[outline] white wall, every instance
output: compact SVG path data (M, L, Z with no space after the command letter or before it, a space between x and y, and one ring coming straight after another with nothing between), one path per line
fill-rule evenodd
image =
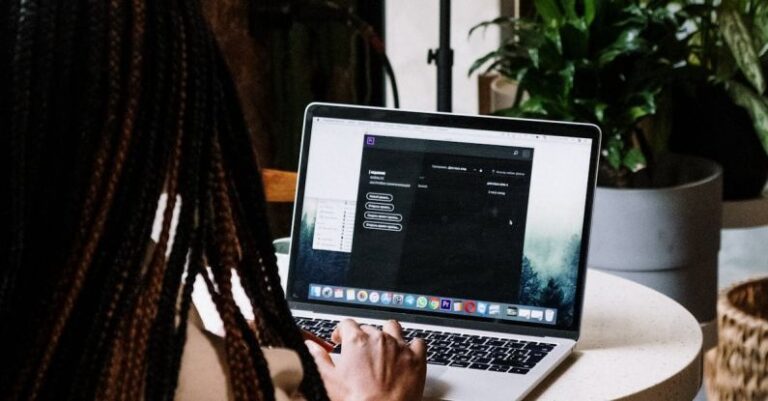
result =
M436 65L426 63L428 49L439 47L439 0L387 0L385 7L385 21L386 49L396 75L400 98L401 108L431 111L436 110ZM473 61L499 45L499 31L495 28L488 29L485 33L478 31L468 38L470 28L483 21L492 19L500 15L500 0L453 0L451 14L451 46L454 51L453 80L453 112L476 114L478 108L477 75L467 76L467 72ZM387 105L392 106L391 93L388 88Z

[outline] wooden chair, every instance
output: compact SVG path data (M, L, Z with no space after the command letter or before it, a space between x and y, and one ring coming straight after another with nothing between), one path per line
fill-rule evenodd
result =
M295 198L297 182L297 172L269 169L262 169L261 174L266 198L267 202L284 203L294 202Z

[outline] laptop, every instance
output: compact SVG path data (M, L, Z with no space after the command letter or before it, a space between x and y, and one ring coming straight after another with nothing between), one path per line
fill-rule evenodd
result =
M464 400L510 400L523 398L571 353L579 337L591 214L601 133L595 125L398 110L316 103L309 105L305 114L286 294L298 325L327 339L340 319L351 318L362 324L378 325L391 318L401 322L406 340L422 337L429 348L425 399Z

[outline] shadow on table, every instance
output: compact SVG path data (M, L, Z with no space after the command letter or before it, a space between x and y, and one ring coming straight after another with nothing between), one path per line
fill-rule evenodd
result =
M582 353L578 351L575 351L570 355L550 374L546 377L542 383L535 387L533 391L524 398L525 401L532 401L538 399L542 394L552 383L560 378L562 374L581 358Z

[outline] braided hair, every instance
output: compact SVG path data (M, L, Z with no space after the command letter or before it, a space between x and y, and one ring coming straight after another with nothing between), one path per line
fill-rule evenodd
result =
M195 279L203 276L225 326L225 353L235 400L274 400L275 394L261 346L281 346L298 352L306 375L299 389L308 400L328 400L322 381L295 325L281 287L266 217L264 194L253 146L231 78L197 0L148 1L144 0L14 0L0 3L0 131L0 182L6 195L0 201L0 400L141 400L172 400L175 394ZM233 301L231 276L238 273L254 312L255 322L247 322ZM161 222L158 242L150 240L156 214ZM173 231L174 208L180 212Z

